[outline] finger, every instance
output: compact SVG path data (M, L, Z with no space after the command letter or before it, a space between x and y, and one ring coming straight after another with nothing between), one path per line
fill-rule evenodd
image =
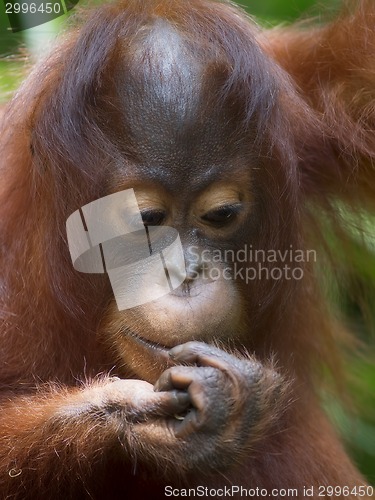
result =
M178 438L184 439L193 433L199 430L200 426L201 426L198 412L195 410L190 410L187 414L179 424L175 428L175 436Z
M132 420L138 421L138 422L151 417L171 416L184 413L190 406L190 398L187 393L176 390L166 392L158 393L153 392L148 401L141 406L135 407L132 413Z
M200 366L217 368L221 370L226 370L240 363L240 361L230 354L214 346L196 341L191 341L173 348L169 351L169 355L174 362L194 364Z
M175 366L164 371L154 386L154 390L158 392L161 391L169 391L173 389L179 389L183 390L188 388L192 381L197 375L195 373L194 368L186 366Z
M217 393L218 398L225 386L222 380L223 376L221 372L211 367L198 367L176 366L165 371L161 376L155 385L155 391L170 391L174 389L185 389L189 398L190 404L202 412L207 405L207 401L209 397L215 394L214 401Z
M157 414L160 415L171 415L180 414L186 411L190 406L190 399L189 395L185 392L180 391L176 390L172 390L165 393L159 393L160 399L158 403Z

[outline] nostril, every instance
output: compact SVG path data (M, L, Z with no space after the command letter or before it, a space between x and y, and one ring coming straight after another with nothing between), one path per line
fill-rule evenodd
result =
M198 278L202 275L203 269L203 265L199 263L189 263L186 267L186 277L184 283L190 283Z
M193 280L185 280L181 285L181 290L184 295L190 295L191 287L192 286L190 286Z

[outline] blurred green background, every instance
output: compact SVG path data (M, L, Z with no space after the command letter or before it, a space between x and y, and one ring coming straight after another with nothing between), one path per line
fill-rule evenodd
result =
M375 484L375 364L374 337L371 325L375 325L375 245L368 245L366 249L353 238L356 273L348 277L346 285L340 289L331 285L331 295L332 307L340 309L348 324L355 325L357 333L367 348L362 348L363 352L367 350L367 357L360 357L349 356L347 361L350 378L348 382L352 390L354 405L354 410L343 409L343 405L329 395L324 395L327 409L342 435L353 458L372 484ZM35 60L45 53L45 49L64 26L67 15L43 25L18 33L12 33L2 4L0 0L0 102L6 102L23 77L28 65L25 47ZM299 17L315 16L339 5L339 0L328 0L318 3L314 0L245 0L238 3L259 20L262 25L269 26L281 23L288 23ZM364 308L361 300L352 293L352 288L360 289L367 298L367 304ZM375 232L375 222L370 227L371 237ZM345 265L343 261L342 272L345 272Z

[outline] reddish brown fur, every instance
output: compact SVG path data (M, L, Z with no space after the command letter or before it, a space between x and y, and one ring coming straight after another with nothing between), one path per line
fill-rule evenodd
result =
M197 61L207 63L205 82L207 99L213 107L233 99L237 104L235 121L248 131L249 143L255 148L262 170L252 166L252 175L266 201L257 243L260 248L309 248L307 227L314 229L310 203L335 216L334 199L339 198L359 207L372 208L375 182L374 161L375 8L371 0L349 3L350 10L329 25L318 28L301 26L262 31L227 3L203 0L138 1L126 0L102 7L33 72L8 107L1 133L2 178L0 189L1 332L0 491L3 498L138 498L163 498L164 484L215 485L237 484L249 488L299 488L323 485L358 485L366 483L351 462L319 406L322 365L338 372L337 329L320 294L312 269L307 269L302 283L284 282L271 288L259 282L242 290L244 317L239 319L239 338L198 339L253 353L248 358L265 366L265 380L275 364L284 384L280 401L274 405L273 382L266 380L259 410L263 418L251 430L250 438L225 472L202 468L182 473L184 446L178 441L175 448L160 448L132 433L132 427L105 415L84 412L97 386L108 399L119 397L107 377L114 375L135 378L135 371L121 362L121 339L124 317L110 305L111 292L104 277L78 274L71 265L64 226L68 216L83 205L122 187L111 178L111 158L121 157L120 136L123 125L115 83L120 79L119 62L131 70L139 27L157 15L173 23L195 48ZM126 317L126 327L147 330L140 318L130 312ZM151 477L150 469L158 467L168 475ZM125 406L133 402L125 394L119 400Z

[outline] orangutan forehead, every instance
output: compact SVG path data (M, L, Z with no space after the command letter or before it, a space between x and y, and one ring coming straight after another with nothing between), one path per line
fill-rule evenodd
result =
M197 59L192 53L181 33L167 21L160 19L156 19L152 26L141 29L132 45L130 52L131 57L126 57L124 74L122 78L125 101L136 101L136 105L142 107L144 112L147 116L152 112L158 114L160 119L165 116L175 125L179 124L196 116L203 83L204 69Z
M233 125L228 125L230 112L226 103L214 99L215 92L215 82L211 81L210 89L205 80L209 61L204 68L199 56L184 35L168 22L164 20L156 20L152 26L141 30L128 48L124 47L124 59L120 62L118 90L122 124L122 134L125 145L133 145L142 162L154 164L157 158L165 165L169 158L174 163L182 163L186 157L194 157L196 161L202 162L208 151L212 157L213 152L220 150L233 129ZM223 156L221 151L218 156Z

